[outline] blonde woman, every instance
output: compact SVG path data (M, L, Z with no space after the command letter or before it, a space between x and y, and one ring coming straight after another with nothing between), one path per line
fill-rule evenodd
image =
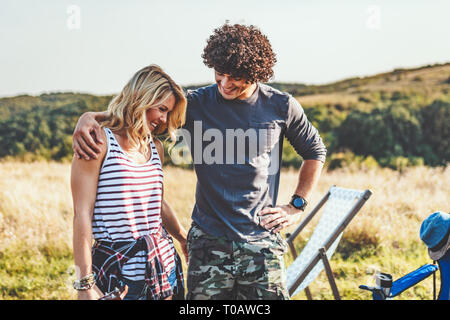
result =
M128 289L123 294L125 299L184 299L184 288L181 261L166 230L179 241L184 254L187 258L186 233L171 208L163 198L163 174L162 167L164 153L162 143L153 137L166 132L173 141L176 128L182 126L185 118L186 102L182 89L158 66L151 65L138 71L115 98L110 103L107 111L103 115L100 152L95 160L87 160L76 157L72 161L71 182L74 209L73 240L75 266L77 266L77 279L74 283L74 288L78 290L78 299L96 299L116 289Z

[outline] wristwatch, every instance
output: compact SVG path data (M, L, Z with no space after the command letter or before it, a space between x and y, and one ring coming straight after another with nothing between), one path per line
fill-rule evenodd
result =
M291 199L290 204L296 208L296 209L300 209L300 210L304 211L304 210L308 203L304 198L298 195L294 194Z

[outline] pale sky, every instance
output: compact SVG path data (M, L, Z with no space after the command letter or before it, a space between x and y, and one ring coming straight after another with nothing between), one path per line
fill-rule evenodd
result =
M117 93L138 69L152 63L158 64L182 85L212 83L214 73L203 64L201 54L209 35L227 20L233 23L255 24L267 35L277 56L274 81L313 84L324 84L351 77L371 75L397 68L415 67L428 64L450 62L450 0L415 1L397 0L386 1L378 0L328 1L322 0L229 0L225 1L207 0L126 1L112 0L2 0L0 8L0 96L11 96L19 94L39 94L47 92L66 91L100 94Z

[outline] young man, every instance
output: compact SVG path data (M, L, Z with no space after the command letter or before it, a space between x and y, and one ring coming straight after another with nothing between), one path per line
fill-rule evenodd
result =
M288 299L283 256L286 251L286 245L279 232L283 229L298 222L320 175L326 154L326 149L317 131L307 119L299 103L291 96L263 84L273 76L273 69L276 59L268 39L255 26L233 25L226 24L214 31L208 40L202 56L205 65L214 69L216 83L187 93L186 125L183 130L191 151L197 178L196 201L192 214L193 223L188 235L189 260L187 280L187 299ZM304 161L300 170L298 184L289 204L276 206L280 175L282 144L285 136ZM102 113L93 114L89 113L81 117L74 134L74 151L77 155L86 157L95 156L95 143L89 133L98 130L95 119L101 119Z

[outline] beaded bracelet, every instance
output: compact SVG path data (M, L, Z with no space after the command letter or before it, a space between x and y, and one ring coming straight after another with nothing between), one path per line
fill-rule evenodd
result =
M73 285L74 289L81 291L88 290L92 288L95 284L95 277L94 273L91 273L86 276L78 280L73 281Z

